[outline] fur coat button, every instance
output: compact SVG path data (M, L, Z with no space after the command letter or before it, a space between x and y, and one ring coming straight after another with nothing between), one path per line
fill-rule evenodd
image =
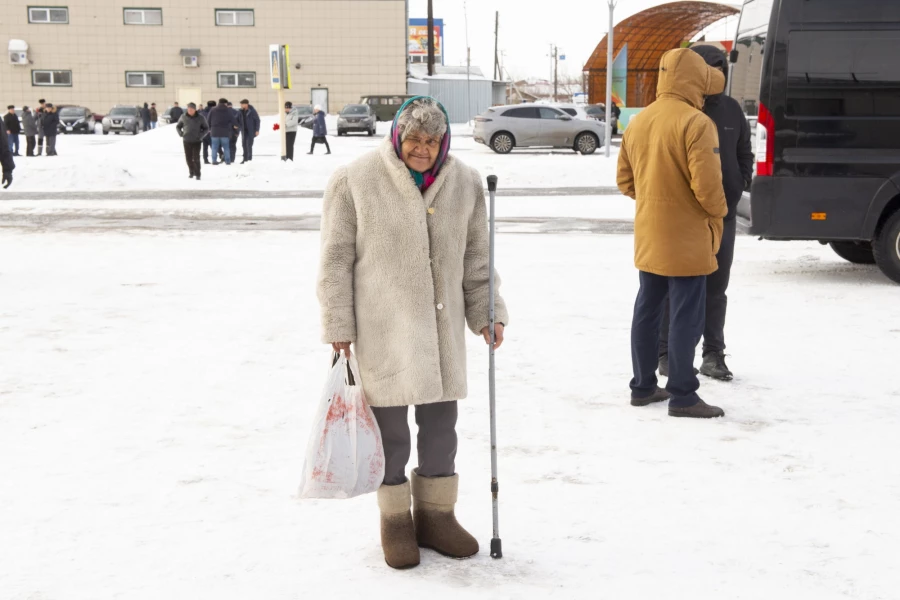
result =
M431 207L427 209L428 214L432 215L435 213L435 209L432 207Z

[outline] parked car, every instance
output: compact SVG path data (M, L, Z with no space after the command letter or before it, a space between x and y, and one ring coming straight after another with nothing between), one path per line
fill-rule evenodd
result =
M560 103L551 103L546 105L552 106L561 110L573 118L586 119L590 118L583 105Z
M307 118L314 116L314 110L312 105L308 104L302 105L294 105L291 114L299 115L299 121L301 122Z
M143 123L140 112L140 108L136 106L124 106L120 105L112 108L108 116L102 120L104 136L112 132L118 135L119 133L126 132L136 135L143 129Z
M537 147L568 148L583 154L592 154L600 147L605 135L604 125L594 119L580 119L574 118L560 109L552 106L536 104L518 104L491 108L475 119L474 137L475 141L486 145L496 152L502 154L510 153L515 147Z
M76 106L67 106L59 110L59 132L64 134L73 133L79 133L92 134L94 131L94 121L92 111L84 107Z
M160 125L171 125L171 112L174 107L170 105L159 117L159 121Z
M589 105L585 106L585 111L589 119L592 118L605 123L606 117L606 108L604 104L596 104L594 105ZM614 132L617 131L618 125L617 117L613 113L611 123Z
M363 96L360 101L361 104L367 104L375 110L378 121L391 121L395 118L396 113L405 102L413 96L406 95L374 95L372 96Z
M367 104L351 104L344 107L339 115L337 128L339 136L345 135L350 132L355 132L366 133L370 136L374 136L376 132L377 120L376 110Z

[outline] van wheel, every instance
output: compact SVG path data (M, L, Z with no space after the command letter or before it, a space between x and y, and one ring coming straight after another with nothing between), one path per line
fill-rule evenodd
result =
M883 273L895 282L900 283L900 209L890 216L881 229L873 246L875 261Z
M575 140L575 150L583 155L589 155L594 153L599 146L599 140L596 135L589 133L580 133Z
M872 244L868 242L855 242L841 241L839 242L831 242L830 245L836 254L849 262L856 264L875 264L875 259Z
M490 147L498 154L509 154L516 144L512 135L506 132L499 132L493 136Z

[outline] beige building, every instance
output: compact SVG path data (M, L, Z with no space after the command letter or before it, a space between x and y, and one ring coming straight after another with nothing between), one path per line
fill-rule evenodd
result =
M77 104L105 114L113 105L155 102L161 112L175 101L204 103L224 96L236 104L245 97L264 115L277 111L277 93L270 88L269 44L289 44L292 86L285 98L296 103L320 103L333 113L364 95L406 93L407 27L406 0L141 0L55 0L42 6L38 0L5 0L0 16L0 43L7 45L9 58L0 63L0 105L34 106L41 97L56 104Z

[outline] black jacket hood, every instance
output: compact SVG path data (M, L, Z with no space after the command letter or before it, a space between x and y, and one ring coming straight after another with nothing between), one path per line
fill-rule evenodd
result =
M727 56L724 51L714 46L706 45L691 46L691 50L700 55L709 66L721 70L725 75L727 81L728 72L727 67L728 61ZM722 94L707 96L707 102L711 101L716 104L720 99Z

